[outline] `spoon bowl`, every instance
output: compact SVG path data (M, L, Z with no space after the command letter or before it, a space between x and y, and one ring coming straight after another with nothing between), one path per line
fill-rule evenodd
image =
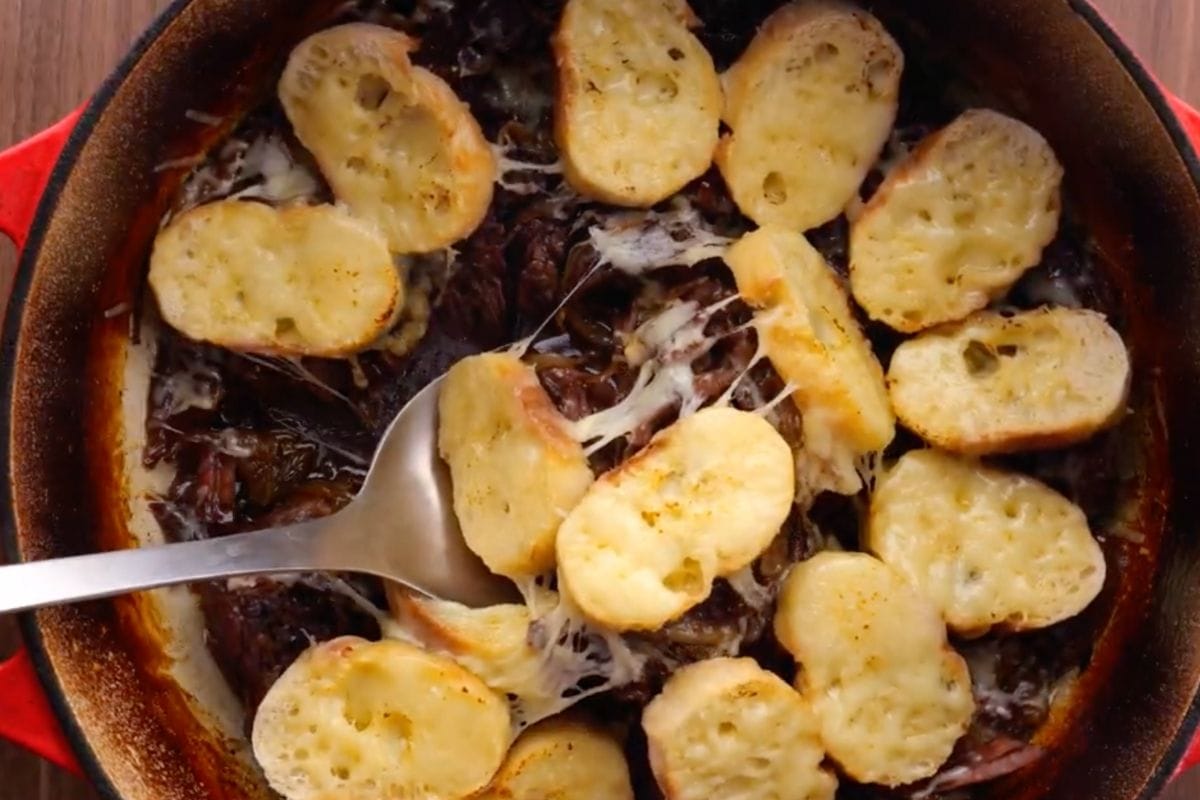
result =
M454 514L448 469L437 454L437 412L441 377L420 391L396 416L382 438L360 492L346 507L329 516L290 525L217 538L0 566L0 614L105 597L164 586L261 574L314 572L348 572L374 575L435 597L479 607L511 601L518 596L513 583L490 572L465 543Z

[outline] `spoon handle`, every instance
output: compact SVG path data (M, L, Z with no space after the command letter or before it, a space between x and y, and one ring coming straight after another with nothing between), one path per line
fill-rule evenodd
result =
M336 568L337 555L330 552L328 527L333 517L273 529L205 540L145 547L29 562L0 567L0 614L66 603L107 597L145 589L243 575L304 571Z

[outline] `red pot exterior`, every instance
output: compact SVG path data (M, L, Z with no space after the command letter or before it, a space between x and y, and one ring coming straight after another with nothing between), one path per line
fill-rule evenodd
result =
M1200 113L1171 98L1174 114L1124 46L1081 1L1068 7L1031 0L995 4L983 0L881 0L881 13L916 17L941 40L962 42L962 67L1046 134L1066 163L1068 179L1106 262L1119 273L1142 390L1134 394L1148 442L1135 528L1147 535L1143 553L1131 553L1113 607L1118 609L1093 662L1090 711L1073 722L1050 763L996 786L993 796L1007 800L1129 800L1151 797L1176 767L1200 762L1200 741L1185 754L1200 670L1200 494L1169 479L1200 470L1200 422L1193 405L1200 392L1200 327L1190 314L1200 306L1200 166L1184 132L1200 147ZM0 156L0 228L21 244L32 222L5 332L6 452L11 498L3 537L8 557L30 559L123 545L127 541L112 427L121 378L113 357L125 321L108 319L102 310L137 298L143 261L162 209L182 178L182 170L160 172L159 165L202 150L270 89L270 78L291 45L318 26L335 1L311 3L301 15L288 0L198 0L177 3L139 44L85 113L34 219L34 204L73 119ZM163 678L163 655L145 631L136 601L118 601L45 611L23 620L32 660L22 655L0 668L0 733L67 767L74 765L67 739L103 795L133 800L265 797L259 782L230 758L230 744L212 739L190 718L178 688ZM231 121L215 127L187 121L190 108ZM40 675L53 709L41 701L31 663Z
M0 737L25 748L48 761L76 774L81 774L81 769L42 690L37 674L26 652L22 650L0 666Z
M0 232L9 237L19 250L23 248L35 212L55 163L82 110L80 109L44 131L0 153L0 184L6 188L0 195Z
M82 771L44 695L27 652L21 651L0 666L0 737L21 745L51 762L78 774ZM6 188L0 195L0 232L8 236L19 249L23 248L37 206L55 163L80 114L79 109L57 124L0 154L0 185Z
M1187 132L1195 149L1200 153L1200 112L1177 97L1169 97L1172 107L1178 115L1181 123Z

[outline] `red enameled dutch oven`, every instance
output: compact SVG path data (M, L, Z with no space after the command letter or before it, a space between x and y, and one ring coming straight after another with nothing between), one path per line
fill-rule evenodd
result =
M1144 444L1136 496L1129 498L1127 518L1137 540L1119 553L1109 622L1080 686L1086 700L1064 721L1049 757L993 789L994 797L1111 800L1151 799L1178 769L1200 761L1200 743L1189 745L1200 716L1200 439L1200 166L1192 141L1200 144L1200 114L1166 95L1094 10L1081 0L877 0L875 7L898 13L948 48L962 71L1048 136L1066 166L1069 190L1125 300L1126 330L1137 366L1132 417ZM83 111L0 155L0 227L22 250L3 337L3 454L8 497L3 509L3 543L9 560L34 559L129 545L138 483L125 456L136 443L139 386L128 334L128 313L141 293L141 269L160 216L187 169L166 167L216 142L242 113L266 95L289 48L327 19L337 0L296 4L287 0L179 0L153 25ZM26 615L22 621L27 650L0 667L0 734L63 766L86 774L106 797L139 800L266 797L249 763L227 689L197 655L203 648L197 622L171 596L145 595Z

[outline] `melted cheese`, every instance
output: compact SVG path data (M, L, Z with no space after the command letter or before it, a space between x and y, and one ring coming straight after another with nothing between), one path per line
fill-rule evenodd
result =
M313 172L292 158L290 151L279 136L269 135L252 140L244 155L242 180L261 178L261 182L236 193L233 197L244 198L256 198L278 203L310 198L319 191L319 183Z
M448 656L479 677L492 689L506 696L516 732L563 712L582 700L637 681L642 676L647 659L617 634L589 624L569 598L544 588L542 578L524 578L515 582L525 601L525 618L528 622L527 633L520 635L520 621L511 613L498 615L498 608L475 610L442 601L419 600L422 610L419 615L400 615L400 622L385 614L343 581L334 578L321 585L344 594L377 619L384 637L399 639ZM424 617L423 624L413 624L416 616Z
M286 143L278 134L261 133L249 139L231 137L213 157L192 160L197 166L186 179L181 189L181 204L174 214L165 215L162 224L166 225L174 215L208 201L227 198L258 199L273 203L281 203L312 199L320 192L321 182L314 172L294 159ZM234 186L251 184L234 193ZM181 164L165 164L161 167L170 168Z
M397 357L405 356L421 341L428 329L434 299L455 267L457 252L450 247L431 256L398 258L397 263L405 289L405 303L400 313L398 323L372 345L371 349L384 350ZM353 360L352 367L356 370L355 383L360 388L365 388L368 383L364 374L360 383L358 375L361 371Z
M760 584L754 574L752 565L747 565L741 569L726 576L725 579L730 586L742 599L749 607L760 611L766 608L774 599L774 592L771 586Z
M1023 706L1047 706L1050 702L1050 687L1025 680L1019 681L1014 689L1009 691L1000 688L996 668L1001 656L998 641L972 643L963 649L962 654L968 665L972 680L973 693L980 712L989 716L1004 719L1012 719L1014 710Z
M699 408L693 384L689 362L708 350L718 339L703 334L711 315L735 300L733 296L702 310L692 301L674 303L643 325L626 344L626 357L642 367L633 391L621 404L575 422L574 433L580 441L592 443L589 453L632 431L679 398L693 411ZM609 217L604 225L590 227L588 242L599 256L589 270L570 290L531 335L507 348L520 357L530 349L543 331L600 269L610 266L635 276L659 267L680 264L691 266L709 258L720 258L731 241L705 228L698 212L685 199L677 198L668 212L631 213ZM666 357L690 355L687 363L664 363Z
M569 597L559 594L553 608L544 611L544 600L531 603L531 610L541 606L543 610L534 612L529 641L539 652L542 691L519 697L513 702L513 717L519 727L527 726L560 713L584 699L638 681L643 674L647 659L636 651L617 633L589 624Z
M704 332L713 315L736 298L730 297L701 309L693 300L672 304L638 328L626 344L626 352L632 362L641 364L634 386L628 395L616 405L577 420L570 427L571 434L584 445L589 454L595 453L613 441L629 434L675 403L680 403L679 419L690 416L703 405L704 399L696 391L691 362L711 349L719 338Z
M169 680L195 719L216 736L229 743L234 760L229 763L231 779L256 773L249 747L240 737L245 725L243 707L225 681L206 644L206 624L196 595L186 585L142 592L126 598L144 623L140 634L166 655L155 667L156 676ZM157 546L165 543L165 535L151 507L166 496L177 472L174 466L163 460L153 469L146 469L142 458L147 444L147 425L152 370L158 354L154 323L143 314L137 343L121 339L119 343L123 373L120 388L120 444L117 453L126 483L120 499L125 505L130 546Z
M502 188L515 194L528 195L552 192L544 183L530 180L529 176L562 176L563 166L560 159L550 163L538 163L514 157L515 145L505 142L491 144L497 165L496 183Z
M213 410L217 405L220 379L216 370L210 365L202 363L192 363L184 370L172 373L163 380L155 383L151 391L153 408L163 410L161 418L169 418L189 409Z
M542 321L530 335L509 345L504 351L511 353L519 358L523 358L541 334L557 317L559 313L588 283L591 278L602 266L602 262L595 262L584 275L562 298L555 307Z
M601 224L589 228L589 242L599 255L600 261L628 274L637 275L668 265L692 266L707 259L722 257L733 240L719 235L707 228L698 211L685 199L677 197L667 211L634 212L612 215Z
M310 384L320 390L320 392L350 405L351 401L342 393L319 378L304 366L302 359L294 357L261 356L253 353L238 353L233 354L266 369L278 372L288 377Z

